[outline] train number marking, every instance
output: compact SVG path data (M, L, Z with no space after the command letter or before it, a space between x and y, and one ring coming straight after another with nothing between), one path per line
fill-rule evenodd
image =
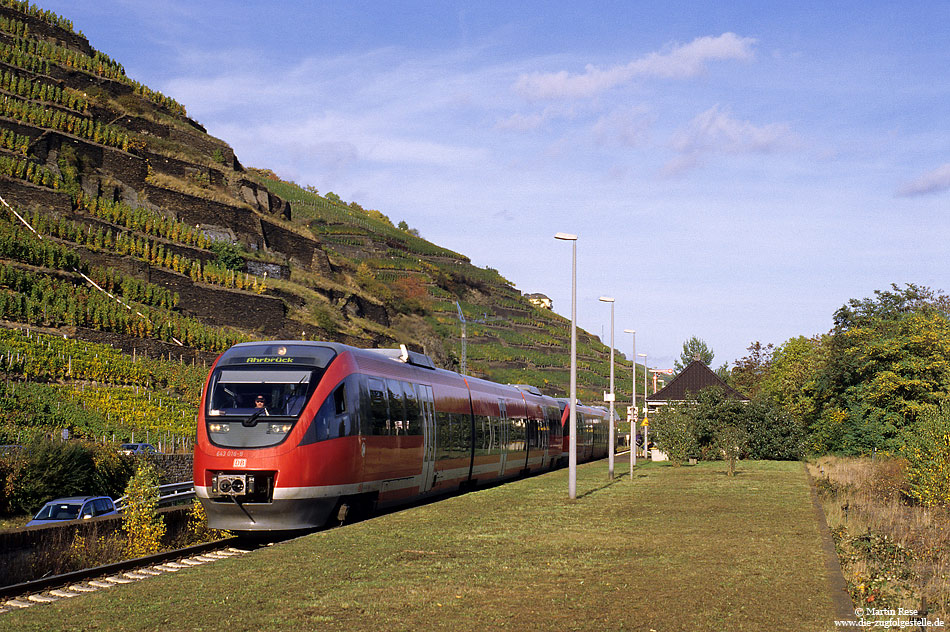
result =
M241 458L235 458L233 461L233 467L246 467L247 463L247 459Z

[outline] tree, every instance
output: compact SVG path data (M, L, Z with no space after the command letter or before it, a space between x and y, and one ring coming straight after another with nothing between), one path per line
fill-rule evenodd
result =
M800 336L788 340L773 351L768 373L762 378L759 388L763 394L771 399L789 413L802 430L806 429L817 419L820 405L816 398L817 384L824 371L830 347L830 336L820 336L809 338Z
M908 494L915 500L924 505L950 505L950 402L944 402L939 406L929 406L914 424L904 429L902 439L903 443L901 451L908 460L906 475L910 488Z
M747 431L737 425L725 424L718 429L716 437L716 445L723 455L724 459L728 462L728 476L734 476L735 472L736 463L746 451L749 440L749 435Z
M674 371L678 374L696 358L708 366L710 366L715 355L713 350L702 340L695 336L693 336L683 344L682 353L679 360L674 363Z
M761 384L768 374L771 367L773 350L773 344L763 345L757 340L747 348L749 355L736 361L731 371L731 385L739 391L748 396L755 396L760 390Z
M894 284L891 291L876 291L874 298L850 301L835 313L835 325L831 334L827 361L816 385L816 397L820 412L812 430L818 449L854 454L868 454L874 449L893 451L899 447L898 433L915 422L928 405L936 405L950 397L950 298L925 287L908 284L901 288Z

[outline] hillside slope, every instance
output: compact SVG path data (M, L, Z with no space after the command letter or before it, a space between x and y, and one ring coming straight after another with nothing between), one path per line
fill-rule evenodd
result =
M246 169L227 143L211 136L177 102L127 77L120 63L99 52L65 19L24 2L0 0L0 257L0 318L7 329L29 327L61 338L108 344L129 356L157 358L199 366L236 341L263 338L327 339L362 346L392 346L402 343L431 355L440 366L458 370L462 360L459 308L467 321L467 372L494 380L535 384L550 394L565 395L569 361L569 322L549 310L537 308L495 270L474 267L469 259L396 227L381 213L284 181L268 170ZM609 351L595 337L579 332L579 391L583 399L599 401L607 385ZM37 377L10 366L7 379L45 382L61 387L89 379L66 372ZM618 366L618 401L629 400L629 377L630 365ZM166 388L179 379L128 381L137 388ZM41 353L35 343L22 353Z

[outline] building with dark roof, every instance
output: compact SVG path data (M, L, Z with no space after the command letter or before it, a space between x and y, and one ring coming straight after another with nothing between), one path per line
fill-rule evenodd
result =
M713 386L721 388L727 397L749 402L748 397L727 385L718 375L702 362L698 360L694 360L667 385L646 399L648 412L654 412L661 406L695 401L702 390Z

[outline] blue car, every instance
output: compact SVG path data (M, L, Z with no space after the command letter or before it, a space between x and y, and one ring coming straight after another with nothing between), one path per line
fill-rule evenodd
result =
M33 526L71 520L84 519L100 516L117 514L113 500L105 496L79 496L58 499L47 502L35 516L26 526Z

